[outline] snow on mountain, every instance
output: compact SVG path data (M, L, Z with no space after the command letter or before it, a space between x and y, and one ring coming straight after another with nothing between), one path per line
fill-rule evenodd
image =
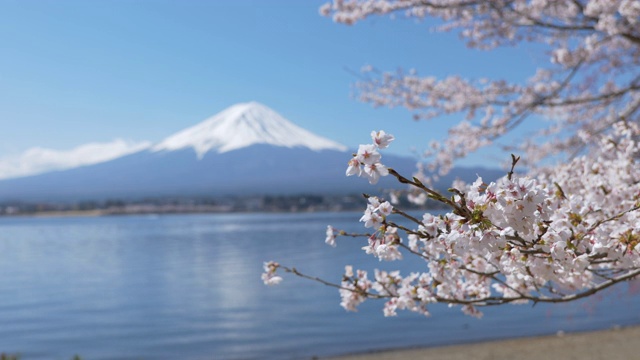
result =
M287 148L302 147L316 151L329 150L346 151L347 147L331 140L316 135L292 123L268 107L256 102L248 102L234 105L196 125L179 132L171 136L154 146L151 150L157 152L193 148L200 160L207 153L211 151L223 153L259 144L264 144Z

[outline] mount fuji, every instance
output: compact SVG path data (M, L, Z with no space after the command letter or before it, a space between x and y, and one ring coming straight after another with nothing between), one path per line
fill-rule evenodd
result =
M168 137L162 141L143 150L108 161L71 169L0 181L0 201L45 201L100 200L111 198L134 198L173 196L180 197L197 196L253 195L276 194L339 194L369 192L375 190L365 179L345 178L345 169L351 153L346 146L314 134L290 122L268 107L255 102L234 105L202 122ZM410 174L415 170L415 159L384 154L383 160L401 173ZM476 172L486 174L487 169L459 169L443 182L449 182L456 177L474 181ZM399 187L389 176L381 180L377 188Z
M257 102L251 102L232 106L208 119L194 126L179 132L167 138L152 148L152 151L173 151L192 147L200 160L206 153L213 151L220 154L258 144L263 144L286 148L300 147L316 151L329 150L346 151L347 147L312 133L293 124L271 109Z

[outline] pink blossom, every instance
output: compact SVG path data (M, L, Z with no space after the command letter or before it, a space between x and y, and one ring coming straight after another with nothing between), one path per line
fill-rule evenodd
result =
M348 167L346 171L346 176L350 176L354 175L361 176L362 172L361 165L357 158L358 157L353 157L348 163Z
M360 145L357 153L356 158L359 163L367 165L378 163L381 159L381 155L379 154L375 145L370 144L368 145Z
M364 167L364 172L367 176L370 184L375 184L379 181L380 177L387 176L389 173L388 169L383 164L379 163L375 163L371 164L366 164Z
M337 230L333 227L331 225L327 226L325 243L333 247L336 247L336 236Z
M378 148L383 149L388 147L391 142L395 139L393 135L387 134L382 130L378 131L372 131L371 135L373 142Z

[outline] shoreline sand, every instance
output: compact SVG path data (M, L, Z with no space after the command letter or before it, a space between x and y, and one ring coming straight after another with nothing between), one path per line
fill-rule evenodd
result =
M640 326L636 326L589 332L581 332L535 337L530 337L430 348L418 348L402 350L391 350L326 358L333 360L508 360L529 360L552 359L575 360L615 360L640 359Z

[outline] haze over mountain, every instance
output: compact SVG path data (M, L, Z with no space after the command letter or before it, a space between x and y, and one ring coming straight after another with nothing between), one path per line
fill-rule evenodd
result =
M376 191L365 179L346 178L345 169L351 153L346 146L312 133L297 126L262 104L251 102L232 106L194 126L181 131L152 146L148 146L137 152L95 164L37 175L0 181L0 201L15 200L31 201L36 200L60 201L65 200L156 197L165 196L204 196L279 194L333 194ZM402 173L411 174L415 168L415 159L384 154L383 161ZM496 170L476 169L458 169L442 181L450 183L455 177L473 181L477 172L493 178L499 176ZM399 187L389 176L382 179L377 188Z

